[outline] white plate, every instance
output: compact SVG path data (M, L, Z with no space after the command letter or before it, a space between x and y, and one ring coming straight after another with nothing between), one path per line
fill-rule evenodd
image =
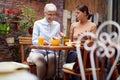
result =
M74 46L78 43L76 42L66 42L65 45L70 46Z
M0 62L0 73L8 73L13 72L17 70L24 69L28 69L30 67L27 65L15 62Z

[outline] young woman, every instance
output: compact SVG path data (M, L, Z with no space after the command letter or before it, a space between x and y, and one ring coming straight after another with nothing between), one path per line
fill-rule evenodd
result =
M79 5L75 8L77 9L75 10L77 22L72 23L70 29L70 37L71 41L76 41L81 34L85 32L91 32L95 33L96 31L96 24L92 22L88 19L90 19L90 16L88 8L86 5ZM66 63L67 62L68 63L75 62L77 55L75 50L71 50L68 54ZM79 80L79 77L77 77L73 76L75 77L71 80Z

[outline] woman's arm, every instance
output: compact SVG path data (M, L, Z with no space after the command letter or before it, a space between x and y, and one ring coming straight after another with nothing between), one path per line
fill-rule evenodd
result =
M93 24L91 29L90 32L96 33L96 24Z

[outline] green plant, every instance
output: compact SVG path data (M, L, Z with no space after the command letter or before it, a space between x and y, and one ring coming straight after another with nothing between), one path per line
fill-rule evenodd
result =
M31 7L30 9L29 5L24 5L22 9L22 14L19 21L19 30L22 31L28 31L29 28L32 28L35 20L35 12Z
M10 26L8 25L10 25L8 19L9 21L9 15L7 14L3 14L5 13L0 12L0 34L8 34L10 30Z
M23 17L20 21L19 19L19 29L18 27L19 31L27 31L30 26L31 28L31 23L29 23L29 21L25 18L27 17Z
M0 23L5 23L7 21L8 17L8 15L1 12L0 15Z
M8 34L10 31L10 26L7 24L0 23L0 34Z

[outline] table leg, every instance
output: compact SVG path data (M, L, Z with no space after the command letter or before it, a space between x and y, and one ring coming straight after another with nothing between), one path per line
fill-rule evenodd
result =
M61 70L60 64L61 66L60 61L60 57L61 59L60 54L62 50L56 51L55 49L54 51L54 56L55 54L54 58L55 68L55 74L56 78L55 76L54 80L60 80L60 68ZM46 62L47 60L46 65L46 74L47 76L48 68L48 61L49 59L48 58L49 50L46 49L46 54L47 58ZM56 52L57 52L57 53L56 54ZM56 61L57 61L57 62L56 63ZM56 68L56 66L57 66L57 67Z
M47 76L48 68L48 59L49 61L48 56L49 52L46 48L46 54L47 58L46 63L46 74ZM56 68L57 70L56 65L56 63L57 59L56 61L57 54L56 56L56 51L54 51L54 57L55 69L55 77L56 75ZM56 76L54 80L57 80L59 79L56 79Z
M49 53L47 49L46 50L46 54L47 58L46 63L46 74L44 75L47 75L48 69L48 53Z
M58 69L57 76L58 74L57 80L61 79L60 78L59 74L60 72L60 67L59 69L60 65L59 66L60 62L60 56L61 50L59 50L58 55L58 67L57 71Z
M55 80L56 80L56 51L54 51L54 60L55 66L54 64L55 68Z

